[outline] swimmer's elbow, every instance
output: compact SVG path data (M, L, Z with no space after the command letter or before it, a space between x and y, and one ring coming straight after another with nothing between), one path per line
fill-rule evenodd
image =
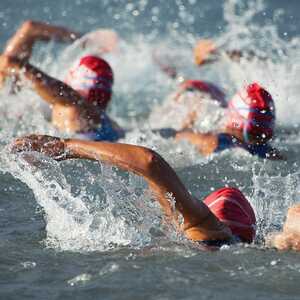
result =
M142 168L146 176L147 175L156 175L163 167L166 164L162 157L156 152L155 151L148 148L141 148L142 153L141 157L143 157Z
M30 34L35 27L36 26L36 22L32 20L29 19L29 20L24 21L20 27L19 31L21 34L26 35Z

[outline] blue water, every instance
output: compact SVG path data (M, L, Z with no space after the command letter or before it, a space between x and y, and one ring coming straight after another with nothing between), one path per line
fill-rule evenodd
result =
M152 200L142 179L98 163L72 161L57 163L40 156L35 157L41 167L29 166L23 158L10 155L5 147L13 137L32 132L59 135L47 120L48 107L28 88L17 95L11 95L5 90L0 92L0 249L0 299L236 299L298 299L300 272L299 254L291 252L283 253L264 247L264 236L281 227L288 206L298 201L300 181L299 156L300 136L298 131L300 108L298 103L299 87L300 2L295 0L285 1L192 0L158 1L65 0L61 1L0 0L0 48L4 47L6 41L23 21L29 18L67 26L83 33L100 27L111 28L117 31L122 39L122 58L108 57L115 71L114 97L108 112L124 126L133 130L124 141L146 145L161 153L175 169L190 191L200 199L218 187L229 185L238 186L249 199L255 209L258 221L258 236L251 246L237 245L214 252L204 252L196 245L187 241L171 227L165 225L158 205ZM159 138L146 130L153 125L148 122L148 115L155 105L163 100L177 84L162 75L151 61L151 50L158 47L171 50L182 77L208 79L221 85L227 92L229 97L246 82L257 80L267 87L274 98L277 111L277 137L273 143L289 157L286 162L266 162L239 151L227 152L205 158L188 146ZM271 58L268 62L244 62L240 65L224 61L199 69L192 65L191 48L198 37L211 37L231 48L252 49ZM71 47L52 43L48 45L38 44L31 61L50 74L62 78L67 67L79 53Z

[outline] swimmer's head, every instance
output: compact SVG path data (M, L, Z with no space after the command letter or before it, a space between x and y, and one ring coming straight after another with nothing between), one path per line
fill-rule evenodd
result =
M257 83L254 83L249 85L234 96L228 104L228 117L226 127L227 131L235 133L247 143L252 144L264 144L273 137L275 122L275 108L273 99L269 93Z
M200 92L204 94L207 94L211 99L216 100L220 103L221 106L226 106L225 95L221 89L212 83L198 80L185 80L179 87L179 89L177 95L178 97L182 95L184 92L189 91L194 92L192 91L199 92Z
M256 219L254 211L250 203L245 197L238 189L230 187L225 187L215 191L205 198L203 202L207 205L210 210L217 218L228 226L235 237L237 237L243 242L250 243L254 240L256 232Z
M69 71L64 81L69 85L81 95L85 98L87 102L91 103L100 108L105 109L110 101L112 94L113 76L113 72L110 66L106 61L101 58L92 55L88 55L81 58Z

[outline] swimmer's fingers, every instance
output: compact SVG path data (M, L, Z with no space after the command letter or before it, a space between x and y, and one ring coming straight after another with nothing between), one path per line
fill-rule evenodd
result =
M283 227L283 231L279 233L274 233L269 235L266 240L267 245L273 247L277 248L279 250L289 250L300 251L300 204L297 204L289 208L284 226Z
M213 62L217 59L216 56L217 52L217 48L213 41L211 40L207 39L205 40L199 40L196 45L194 49L194 59L196 64L199 65L200 65Z
M5 56L6 55L1 55L0 58L0 81L3 82L4 82L6 76L7 76L9 69L9 57Z
M12 83L13 83L13 87L15 87L15 85L19 80L19 74L25 62L15 57L13 57L5 55L1 55L0 58L0 87L1 89L4 85L7 77L11 77L14 79Z
M19 59L18 58L5 55L1 55L0 58L0 79L10 75L17 75L19 71L23 66L24 62Z
M54 159L59 160L66 158L65 145L63 140L59 138L45 135L31 135L20 138L18 138L11 144L11 152L15 153L32 151L39 152Z
M42 152L42 146L43 148L42 141L44 136L36 135L28 135L30 136L26 136L19 138L15 139L13 143L11 145L11 152L15 153L20 152L24 152L33 151Z
M289 208L287 215L287 217L283 228L284 230L284 232L289 232L298 233L300 236L300 204L297 204Z
M271 234L273 235L269 236L266 242L268 246L277 248L278 250L285 251L289 250L300 251L300 235L294 232L283 232L276 234Z

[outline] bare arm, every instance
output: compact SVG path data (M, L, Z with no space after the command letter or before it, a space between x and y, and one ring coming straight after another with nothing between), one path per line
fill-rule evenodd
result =
M18 151L38 151L59 160L70 158L81 158L101 161L108 163L139 175L148 182L149 186L158 200L166 215L171 218L177 221L177 212L184 218L184 223L179 225L188 237L193 240L225 240L231 238L230 230L213 215L205 204L196 200L191 196L174 171L163 158L153 151L143 147L131 145L114 143L94 142L84 141L72 139L66 141L47 136L31 136L17 139L13 145L13 150ZM167 194L171 194L175 201L176 214L173 208Z
M16 32L12 38L8 41L3 54L11 56L16 57L23 60L29 60L31 55L33 46L36 41L45 41L54 40L62 42L71 42L80 37L81 35L76 32L60 26L49 25L45 23L28 20L23 23Z
M32 84L33 89L47 102L50 104L56 104L69 105L82 106L83 108L87 105L82 97L74 90L69 86L61 81L50 76L45 73L36 67L27 62L23 63L25 62L17 58L3 55L0 58L0 74L3 78L11 76L18 76L22 71L24 75Z
M63 82L59 80L48 75L39 69L29 63L25 63L23 67L25 77L31 82L34 89L44 100L50 104L60 104L67 105L84 106L85 104L84 100L81 95L80 95L73 89L69 86Z
M185 131L178 132L176 135L176 140L185 140L194 145L202 155L209 155L213 153L217 147L218 145L218 139L216 135L212 134L204 134L196 132L194 132L190 130L183 130Z

